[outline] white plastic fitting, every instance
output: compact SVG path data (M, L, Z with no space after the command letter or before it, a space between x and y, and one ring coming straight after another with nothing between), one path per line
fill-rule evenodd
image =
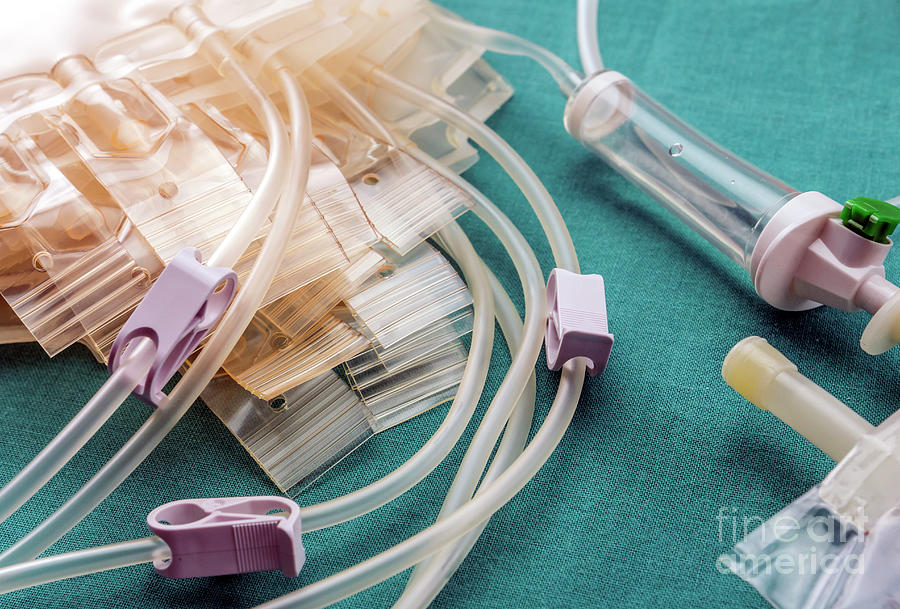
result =
M861 437L874 429L872 425L832 395L800 373L794 364L762 338L752 335L739 342L726 356L722 369L722 375L727 384L753 404L772 413L836 461L840 461L853 447Z
M892 244L875 242L859 235L842 225L839 215L843 206L821 193L810 191L796 196L779 209L766 224L752 252L750 271L758 294L771 305L784 310L806 310L822 304L847 311L866 310L873 315L899 290L886 280L883 264Z

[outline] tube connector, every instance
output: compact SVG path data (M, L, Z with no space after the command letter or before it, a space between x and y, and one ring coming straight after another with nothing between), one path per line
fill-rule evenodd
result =
M886 280L883 263L893 243L884 236L877 240L848 224L845 219L856 217L830 198L817 192L807 192L795 197L778 210L767 223L753 249L750 268L755 287L760 296L770 304L782 310L803 310L825 305L851 312L863 309L874 315L899 289Z
M753 335L737 343L725 358L722 369L722 375L727 384L752 403L762 409L769 411L836 461L840 461L863 435L873 431L874 427L851 409L825 390L801 374L794 364L762 338Z

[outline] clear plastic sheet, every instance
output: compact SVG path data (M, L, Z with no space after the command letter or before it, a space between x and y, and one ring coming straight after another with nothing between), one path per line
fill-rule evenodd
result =
M863 609L896 607L900 602L900 593L896 586L897 570L900 565L900 508L895 507L887 512L865 532L841 516L822 497L817 486L795 501L737 544L733 552L720 558L720 564L749 582L777 609Z
M449 316L430 325L389 348L373 347L346 362L345 367L352 386L356 386L356 377L361 377L373 369L400 370L414 362L423 358L472 331L474 316L471 308L466 308L454 313Z
M350 177L351 184L367 216L386 244L401 254L406 254L427 238L470 208L475 203L468 195L436 172L398 149L390 148L381 160Z
M255 317L242 340L246 340L246 344L239 344L235 351L245 361L253 362L248 368L238 368L230 358L225 363L225 370L241 385L263 399L271 399L291 387L315 377L349 359L369 346L369 341L350 326L329 313L314 329L301 337L291 338L282 333L277 326L259 316ZM255 358L246 358L245 350L255 350Z
M384 375L371 375L366 384L357 384L356 389L371 412L375 420L373 427L376 433L403 422L436 406L451 401L461 380L465 367L467 352L461 341L457 340L417 361L413 362L401 369L389 371Z
M825 609L833 606L848 578L858 567L864 539L856 527L839 516L822 500L817 486L796 500L738 543L731 554L720 557L720 564L754 586L771 603L780 609Z
M472 299L465 284L447 260L435 249L426 243L419 246L408 255L400 259L393 274L378 281L348 299L346 304L360 325L360 329L376 344L383 348L388 348L429 325L471 305Z
M359 398L333 370L288 390L271 400L263 400L253 396L224 375L215 378L202 394L203 400L238 439L283 492L295 496L324 472L372 436L371 417Z
M371 277L387 265L383 257L374 251L368 251L346 268L328 275L305 287L295 291L262 309L261 313L270 319L275 320L286 335L299 337L306 334L335 307L339 304L342 299L352 294Z
M315 176L311 171L310 180L309 198L342 249L347 260L353 260L371 247L379 238L369 222L355 194L338 167L320 149L314 155Z
M331 311L342 299L351 294L371 276L384 266L384 258L370 250L347 268L333 273L268 305L260 310L225 363L225 370L243 387L255 395L268 399L289 387L294 386L327 370L354 356L369 345L368 341L348 324L334 316Z

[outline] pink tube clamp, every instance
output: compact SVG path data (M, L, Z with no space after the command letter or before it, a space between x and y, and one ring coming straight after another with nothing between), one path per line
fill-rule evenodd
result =
M240 498L217 498L181 500L165 504L152 511L147 517L149 529L167 544L171 552L171 560L155 561L154 566L159 574L168 578L204 577L273 570L280 570L287 578L298 575L306 559L301 537L300 507L288 498L269 496Z
M604 371L610 355L614 339L613 335L608 331L604 281L601 275L581 275L557 268L551 272L547 285L548 318L545 345L548 369L559 370L569 360L578 357L589 359L587 369L590 376L597 376Z
M122 328L112 346L108 366L110 372L115 371L121 363L127 344L136 338L145 337L152 340L156 347L155 361L146 378L133 392L140 398L156 407L162 406L166 398L162 389L227 309L237 289L237 276L231 269L206 267L202 264L199 249L187 248L178 253L166 267Z

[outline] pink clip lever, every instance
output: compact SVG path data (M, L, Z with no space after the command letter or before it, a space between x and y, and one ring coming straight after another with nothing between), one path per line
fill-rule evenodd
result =
M547 285L548 318L545 345L548 369L559 370L568 360L582 356L589 360L587 370L591 376L597 376L605 369L611 352L614 336L608 332L604 281L601 275L581 275L557 268L551 272Z
M167 561L155 561L154 566L159 574L168 578L204 577L280 569L287 578L297 576L304 563L305 553L301 539L300 507L294 502L283 497L261 496L260 497L193 499L171 502L157 508L148 515L147 520L150 530L167 544L171 552L171 559Z
M158 408L166 398L162 389L227 309L236 291L237 277L232 269L207 267L202 264L199 249L187 248L177 254L166 267L122 328L113 344L109 358L109 372L115 371L123 359L124 351L134 338L149 337L156 345L155 361L146 378L133 393Z

